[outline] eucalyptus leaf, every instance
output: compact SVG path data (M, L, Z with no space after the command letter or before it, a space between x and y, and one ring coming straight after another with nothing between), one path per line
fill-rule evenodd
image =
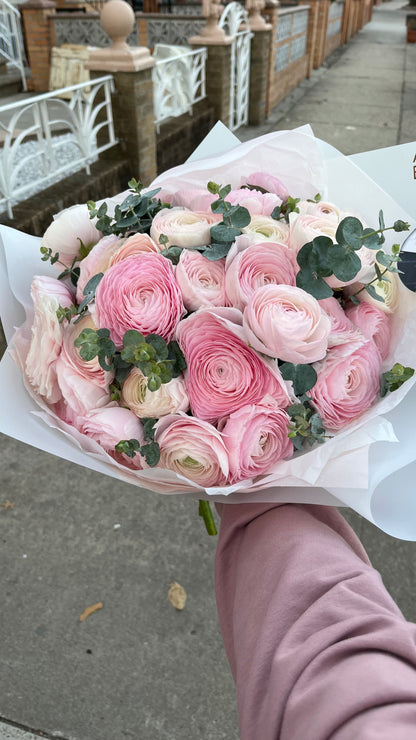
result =
M379 249L380 245L380 235L371 228L366 228L363 232L363 244L366 248L374 250Z
M318 300L324 299L333 296L333 289L320 277L313 273L313 272L309 267L305 267L298 272L296 278L296 285L309 293Z
M234 227L230 227L222 222L211 227L211 238L212 242L233 242L237 236L239 236L241 232L240 229Z
M362 245L363 228L361 222L356 217L348 216L346 218L342 219L338 226L336 233L336 239L338 243L350 246L355 250L358 250Z
M333 273L338 280L348 282L355 278L362 266L360 258L353 252L345 251L340 245L334 245L334 247L330 252L330 265L331 263Z
M298 397L313 388L317 381L317 375L316 371L311 365L305 364L295 364L287 362L282 364L279 368L283 378L288 381L292 381L294 393Z
M163 360L168 358L168 347L166 341L160 336L156 334L150 334L146 336L146 343L152 345L156 351L158 360Z
M226 242L224 243L215 243L205 249L202 253L204 257L211 261L216 261L225 257L228 253L231 246L231 242Z

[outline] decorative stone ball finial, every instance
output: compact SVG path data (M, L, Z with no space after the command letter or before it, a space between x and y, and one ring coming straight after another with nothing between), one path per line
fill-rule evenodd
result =
M132 7L124 0L107 0L102 9L100 20L102 28L112 40L111 49L128 50L126 40L134 28L135 22L135 16Z
M136 47L130 46L125 42L135 26L135 17L132 7L124 0L107 0L103 6L100 19L101 25L113 43L108 47L91 49L89 60L84 66L89 70L107 72L116 72L120 71L135 72L153 67L156 63L147 47Z

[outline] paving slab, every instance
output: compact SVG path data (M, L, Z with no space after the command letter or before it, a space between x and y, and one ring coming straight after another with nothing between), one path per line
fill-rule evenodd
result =
M311 120L309 122L315 135L340 150L344 154L346 155L397 145L397 129L384 127L380 129L376 124L372 127L355 125L347 123L343 125L338 125ZM299 118L284 117L276 126L276 130L281 130L297 128L305 123L305 119Z
M197 513L197 504L182 496L164 496L144 491L65 462L6 437L0 437L0 504L10 504L0 509L0 592L2 596L0 626L0 740L36 740L41 737L65 740L238 740L238 729L234 686L219 632L214 593L213 570L216 542L206 534ZM262 127L247 127L236 133L243 140L271 131L311 123L316 134L347 154L416 140L413 99L416 76L416 45L405 45L404 13L396 0L374 8L374 20L283 101ZM416 620L416 545L389 537L351 511L342 511L362 540L375 567L408 619ZM346 100L360 125L353 124L343 108L343 116L322 120L316 101L341 109ZM176 580L187 590L185 610L177 612L168 601L168 588ZM84 608L99 604L103 606L80 623ZM370 126L373 115L380 117ZM390 125L380 127L379 119Z
M400 116L400 104L390 107L385 107L378 105L368 106L345 100L335 104L331 101L326 99L320 101L316 99L311 100L310 96L305 96L304 101L296 106L296 119L300 118L311 123L325 123L331 126L350 125L369 127L373 126L393 129L396 133L399 124ZM290 115L283 120L290 120Z
M3 437L1 441L2 481L0 504L9 501L11 506L0 511L0 530L2 611L0 625L0 717L68 740L113 740L117 738L205 738L209 740L237 740L234 686L219 633L213 583L213 563L216 541L207 535L197 512L197 503L181 496L161 496L116 481ZM172 581L180 582L188 594L184 611L176 611L167 598ZM101 603L103 607L80 623L80 618L86 607Z
M44 735L35 734L22 730L17 727L0 722L0 740L39 740L43 737L45 739Z

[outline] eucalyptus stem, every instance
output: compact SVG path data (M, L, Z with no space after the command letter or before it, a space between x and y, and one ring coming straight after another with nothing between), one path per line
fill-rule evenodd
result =
M203 518L206 528L208 535L217 535L217 531L214 519L209 502L204 500L199 500L199 515Z
M357 291L351 295L351 298L356 297L360 293L366 289L367 285L372 285L373 283L380 282L383 276L388 272L388 268L386 267L383 271L382 273L380 270L380 276L377 276L374 278L368 283L364 285Z

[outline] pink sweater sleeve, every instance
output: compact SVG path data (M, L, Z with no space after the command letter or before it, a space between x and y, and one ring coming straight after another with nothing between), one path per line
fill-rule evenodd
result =
M225 648L236 684L241 740L414 740L416 736L416 627L407 622L383 586L380 576L371 566L362 545L338 511L330 507L303 505L219 505L221 525L216 558L216 592L219 617Z

